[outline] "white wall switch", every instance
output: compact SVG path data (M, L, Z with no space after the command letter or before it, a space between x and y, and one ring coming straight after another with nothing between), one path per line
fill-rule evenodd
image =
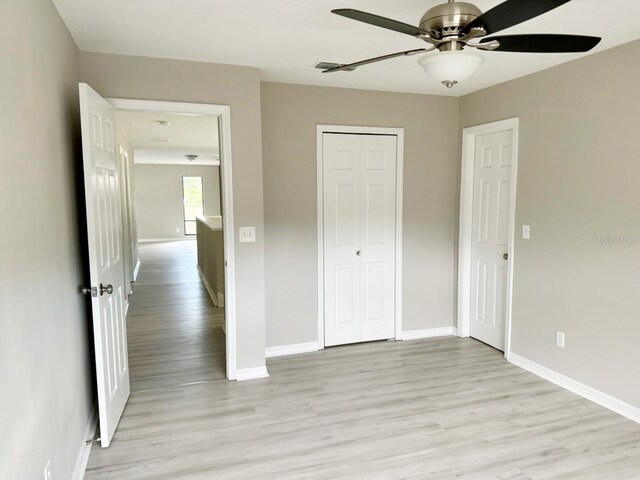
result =
M177 234L178 233L180 232L180 228L178 226L176 229Z
M530 225L523 225L522 228L522 238L525 239L530 239Z
M51 461L51 459L48 459L44 468L44 480L52 480Z
M249 226L247 227L239 227L239 243L251 243L256 242L256 227Z
M560 331L556 331L556 345L561 348L565 348L565 333Z

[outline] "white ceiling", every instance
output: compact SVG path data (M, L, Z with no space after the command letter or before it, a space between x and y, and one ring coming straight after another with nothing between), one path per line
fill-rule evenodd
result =
M195 165L211 165L220 166L219 159L205 150L196 149L170 148L134 148L134 163L139 164L150 164ZM192 155L195 154L199 156L193 161L186 158L186 155Z
M219 149L218 126L217 118L209 116L166 114L163 113L116 111L116 125L119 132L126 137L130 146L134 148L134 163L173 164L219 165ZM197 159L193 161L188 160L184 155L198 155ZM158 122L167 122L167 125L162 125Z
M354 72L322 73L312 67L320 61L350 62L385 54L425 46L419 40L333 15L329 10L337 8L355 8L416 25L425 11L444 0L405 0L401 2L384 0L53 0L81 50L192 60L260 67L262 80L305 84L446 95L461 95L578 58L581 54L546 54L480 53L486 59L473 78L450 89L429 80L416 63L416 57L403 57L363 67ZM640 38L640 0L574 0L551 12L501 33L563 33L602 36L603 40L593 53ZM501 0L475 0L475 4L485 12Z

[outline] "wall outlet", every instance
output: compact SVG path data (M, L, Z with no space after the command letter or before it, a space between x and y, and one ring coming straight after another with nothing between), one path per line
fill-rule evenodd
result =
M247 227L239 227L239 243L251 243L256 242L256 227L249 226Z
M522 228L522 238L525 239L530 239L530 225L523 225Z
M52 480L51 461L51 459L48 459L44 468L43 475L44 473L44 480Z
M177 234L178 233L180 232L180 228L178 226L176 229Z
M556 345L561 348L565 348L565 333L560 331L556 331Z

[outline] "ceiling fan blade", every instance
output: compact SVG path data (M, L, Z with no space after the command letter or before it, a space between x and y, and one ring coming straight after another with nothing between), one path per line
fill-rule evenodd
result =
M332 11L332 13L351 19L390 30L413 36L429 35L427 32L415 26L384 17L353 9L337 9Z
M322 73L330 73L340 71L351 71L358 67L369 64L390 59L393 58L403 56L409 56L414 55L428 51L427 49L416 49L380 56L348 64L339 64L338 66L324 70Z
M552 34L524 34L520 35L495 36L488 38L484 38L480 41L480 45L496 40L501 44L493 51L536 53L577 53L586 52L594 48L602 39L597 37L574 35Z
M571 0L506 0L506 1L487 11L464 27L462 33L466 33L470 32L472 28L480 27L484 28L487 34L492 34L534 18L569 2Z

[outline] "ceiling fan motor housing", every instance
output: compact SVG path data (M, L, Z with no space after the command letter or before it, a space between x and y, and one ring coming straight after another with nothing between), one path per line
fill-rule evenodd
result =
M464 27L482 14L481 10L473 4L464 2L451 2L436 6L428 10L423 16L420 22L420 28L430 33L431 37L438 40L444 39L447 37L456 37L461 36L461 31Z

